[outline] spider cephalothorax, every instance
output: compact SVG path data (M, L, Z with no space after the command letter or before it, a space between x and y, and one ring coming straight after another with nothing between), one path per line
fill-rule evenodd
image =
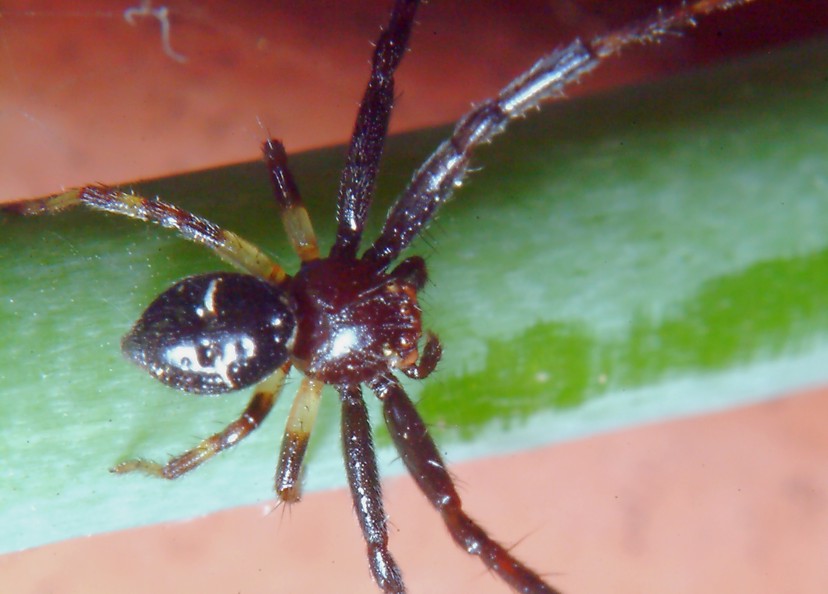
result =
M377 269L371 262L329 258L305 264L292 283L291 292L297 313L298 335L293 350L293 364L307 375L333 385L355 381L366 382L397 368L405 370L412 367L418 359L418 342L422 333L419 307L415 292L423 285L404 274L417 261L424 277L424 268L420 259L407 260L389 275Z
M442 350L435 336L428 334L421 354L417 346L423 335L417 293L426 281L425 263L415 255L390 268L465 177L472 151L546 99L561 96L562 89L629 44L655 41L679 27L691 25L697 16L751 0L694 0L633 26L590 41L579 40L540 59L493 98L481 103L458 122L451 136L425 161L389 212L380 235L362 254L358 255L394 98L394 73L406 50L418 0L396 0L388 25L376 43L370 79L361 104L342 175L337 202L338 233L329 255L322 257L280 141L268 140L263 147L274 195L288 235L302 264L292 277L255 246L231 232L172 205L103 186L89 186L13 208L26 214L56 212L78 204L159 224L205 246L242 271L213 273L182 279L153 302L123 340L124 353L158 379L177 389L198 393L220 393L255 385L254 395L241 415L223 430L165 464L133 459L113 468L118 473L141 471L164 478L179 477L245 437L263 421L273 405L292 366L305 373L287 421L275 482L276 495L285 503L299 499L302 463L324 383L335 386L342 406L342 440L348 480L374 578L384 593L399 594L405 591L401 574L389 550L386 520L362 386L368 386L382 402L384 419L400 456L416 483L443 518L452 537L519 593L548 594L558 592L494 540L466 514L445 464L422 419L394 375L396 369L417 380L426 377L437 365Z

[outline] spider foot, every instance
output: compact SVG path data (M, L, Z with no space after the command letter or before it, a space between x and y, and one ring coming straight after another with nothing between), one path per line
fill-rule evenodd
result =
M198 446L178 456L172 458L165 464L141 458L132 459L120 463L109 470L116 474L125 474L135 472L139 472L147 475L169 480L175 479L194 469L219 452L219 448L214 447L214 442L209 438Z
M289 505L300 502L302 491L299 485L291 486L293 487L278 490L276 494L279 501L279 505L284 504Z
M168 472L167 465L163 465L153 461L138 458L124 461L109 469L111 473L118 474L126 474L134 472L138 472L159 478L170 479L177 478L178 474L174 475Z
M53 196L39 199L16 202L5 204L0 207L0 212L13 216L34 216L46 214L55 214L72 208L80 203L80 190L74 189Z

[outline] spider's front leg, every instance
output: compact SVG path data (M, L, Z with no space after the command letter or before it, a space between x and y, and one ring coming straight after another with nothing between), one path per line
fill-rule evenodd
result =
M394 74L404 55L418 5L418 0L396 0L387 26L378 39L372 61L371 75L360 106L340 181L337 203L337 216L338 226L335 243L329 254L334 257L354 258L358 250L375 187L376 179L394 100Z
M754 0L694 0L681 3L671 10L660 11L651 17L610 34L587 41L579 39L543 57L501 90L497 96L482 102L458 121L450 138L443 142L415 173L411 181L389 212L380 235L363 255L364 259L385 267L396 258L430 222L441 205L445 203L466 177L473 152L505 130L511 121L523 117L546 101L562 97L566 88L581 79L606 59L632 45L654 43L679 30L693 25L697 17L749 3Z
M561 593L544 582L539 575L513 557L507 549L495 541L463 511L461 501L443 460L422 419L413 404L397 381L389 377L383 377L371 383L371 387L383 402L384 415L389 432L404 463L420 489L429 501L441 514L448 530L456 542L469 553L479 556L485 565L518 592L525 594L559 594Z

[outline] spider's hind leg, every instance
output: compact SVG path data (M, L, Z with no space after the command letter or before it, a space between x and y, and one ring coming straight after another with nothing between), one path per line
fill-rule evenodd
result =
M240 416L223 430L205 439L195 447L171 459L165 464L142 459L128 460L113 467L111 471L118 474L134 472L142 472L149 475L167 479L175 479L193 470L220 452L236 445L258 427L270 411L282 390L285 378L291 366L286 364L257 385L253 396Z
M204 245L221 258L245 272L278 284L286 280L286 272L254 245L241 237L201 217L159 200L150 199L107 186L93 185L71 190L48 198L17 204L7 208L23 215L55 214L82 204L93 209L144 221L156 223L165 228L173 230L187 240Z

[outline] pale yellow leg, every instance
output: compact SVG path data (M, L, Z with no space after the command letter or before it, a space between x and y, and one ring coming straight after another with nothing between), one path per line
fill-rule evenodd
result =
M221 258L245 272L278 284L284 281L287 275L283 269L254 245L235 234L225 230L205 219L159 200L152 200L106 186L87 186L44 199L14 205L15 211L25 215L57 213L81 204L99 210L157 224L177 232L186 239L204 245L213 251Z
M161 478L174 479L193 470L220 452L234 446L257 428L271 410L282 390L290 365L286 364L261 382L256 388L253 396L242 414L222 431L205 439L195 447L171 459L165 464L142 459L128 460L117 465L110 470L118 475L136 471Z
M304 378L296 395L289 415L282 443L275 483L275 490L280 500L289 503L299 501L301 494L301 480L302 464L321 399L321 394L324 383L319 381L308 378Z
M303 262L315 260L319 258L319 253L316 236L314 231L308 213L302 204L296 204L287 209L283 210L282 217L285 229L295 251Z

